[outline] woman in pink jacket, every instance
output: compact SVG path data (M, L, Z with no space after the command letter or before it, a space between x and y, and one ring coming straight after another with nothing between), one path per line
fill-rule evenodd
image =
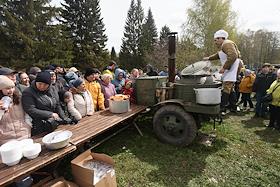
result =
M14 82L9 79L8 77L1 75L0 76L0 101L1 99L0 106L0 145L1 145L7 142L12 139L16 139L21 140L19 139L29 138L31 135L31 126L29 125L25 122L26 118L25 114L22 107L20 97L15 90L15 86Z

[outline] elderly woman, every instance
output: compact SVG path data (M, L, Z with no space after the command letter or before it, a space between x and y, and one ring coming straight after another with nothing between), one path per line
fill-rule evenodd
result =
M116 95L116 91L115 86L111 83L112 79L112 75L110 74L103 74L101 77L102 81L101 82L101 88L103 95L104 93L105 103L104 101L106 109L108 106L109 108L109 101L110 97Z
M29 124L25 122L25 114L22 108L22 107L19 94L15 91L15 86L14 82L7 77L2 75L0 75L0 100L1 102L0 107L1 105L0 112L0 145L1 145L12 139L22 139L30 137L31 135L30 130L31 132L31 126L27 125Z
M55 90L51 85L51 74L46 71L38 73L35 79L31 84L31 86L25 89L22 96L22 103L24 111L32 118L32 123L33 125L31 131L32 136L47 132L53 131L59 124L62 124L69 120L67 120L59 102L59 98L58 94Z
M270 118L269 127L274 127L279 130L280 130L280 68L277 72L277 79L272 83L270 87L267 91L267 94L272 94L272 101L270 107Z
M55 72L51 70L45 70L51 74L51 86L53 86L56 92L60 92L65 90L63 84L62 82L61 84L61 82L57 80L57 76Z
M71 89L72 94L73 92L73 99L70 100L67 105L69 113L77 120L79 120L83 117L87 116L88 115L93 115L94 111L94 106L91 94L86 88L85 82L83 79L79 78L78 79L72 82L73 89L72 87Z

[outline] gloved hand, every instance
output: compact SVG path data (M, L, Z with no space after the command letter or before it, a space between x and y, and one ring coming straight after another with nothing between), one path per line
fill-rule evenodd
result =
M73 118L71 124L72 125L74 125L78 123L78 120L74 119L76 118Z
M59 118L57 119L56 120L59 125L60 125L64 124L64 120L60 118Z
M63 120L63 124L71 124L72 122L72 120L70 118L66 118Z
M45 122L46 127L45 128L47 132L51 132L55 130L59 124L59 122L52 118L49 118L46 122L45 120L46 124Z

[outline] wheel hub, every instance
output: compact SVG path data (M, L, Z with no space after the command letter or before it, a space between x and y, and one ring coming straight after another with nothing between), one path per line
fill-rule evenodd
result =
M183 131L184 131L184 127L183 122L181 119L174 115L169 115L164 118L163 123L162 125L164 130L168 135L173 136L178 136L182 135Z

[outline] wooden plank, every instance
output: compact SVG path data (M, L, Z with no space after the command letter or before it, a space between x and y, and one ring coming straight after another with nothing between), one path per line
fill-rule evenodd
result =
M68 130L72 131L73 135L71 138L70 142L75 145L79 145L87 141L101 133L126 120L136 116L138 114L146 109L146 106L136 105L132 105L130 111L125 113L118 114L114 114L109 111L108 109L104 111L94 113L94 115L84 118L76 125L74 125L60 126L59 130Z
M72 152L76 150L76 146L71 145L69 144L68 146L62 149L56 150L51 151L46 149L45 146L42 146L42 151L38 157L32 160L29 160L25 158L22 159L19 164L9 167L2 163L0 163L0 186L3 186L13 182L14 181L18 178L24 176L26 176L39 169L59 159Z
M118 124L121 122L122 122L129 118L134 116L140 112L142 111L142 109L140 110L132 110L131 112L120 114L113 114L108 111L107 115L110 115L110 118L108 120L96 121L93 123L85 123L85 125L83 125L83 132L81 135L80 133L73 137L72 142L73 144L78 145L92 138L101 133Z

